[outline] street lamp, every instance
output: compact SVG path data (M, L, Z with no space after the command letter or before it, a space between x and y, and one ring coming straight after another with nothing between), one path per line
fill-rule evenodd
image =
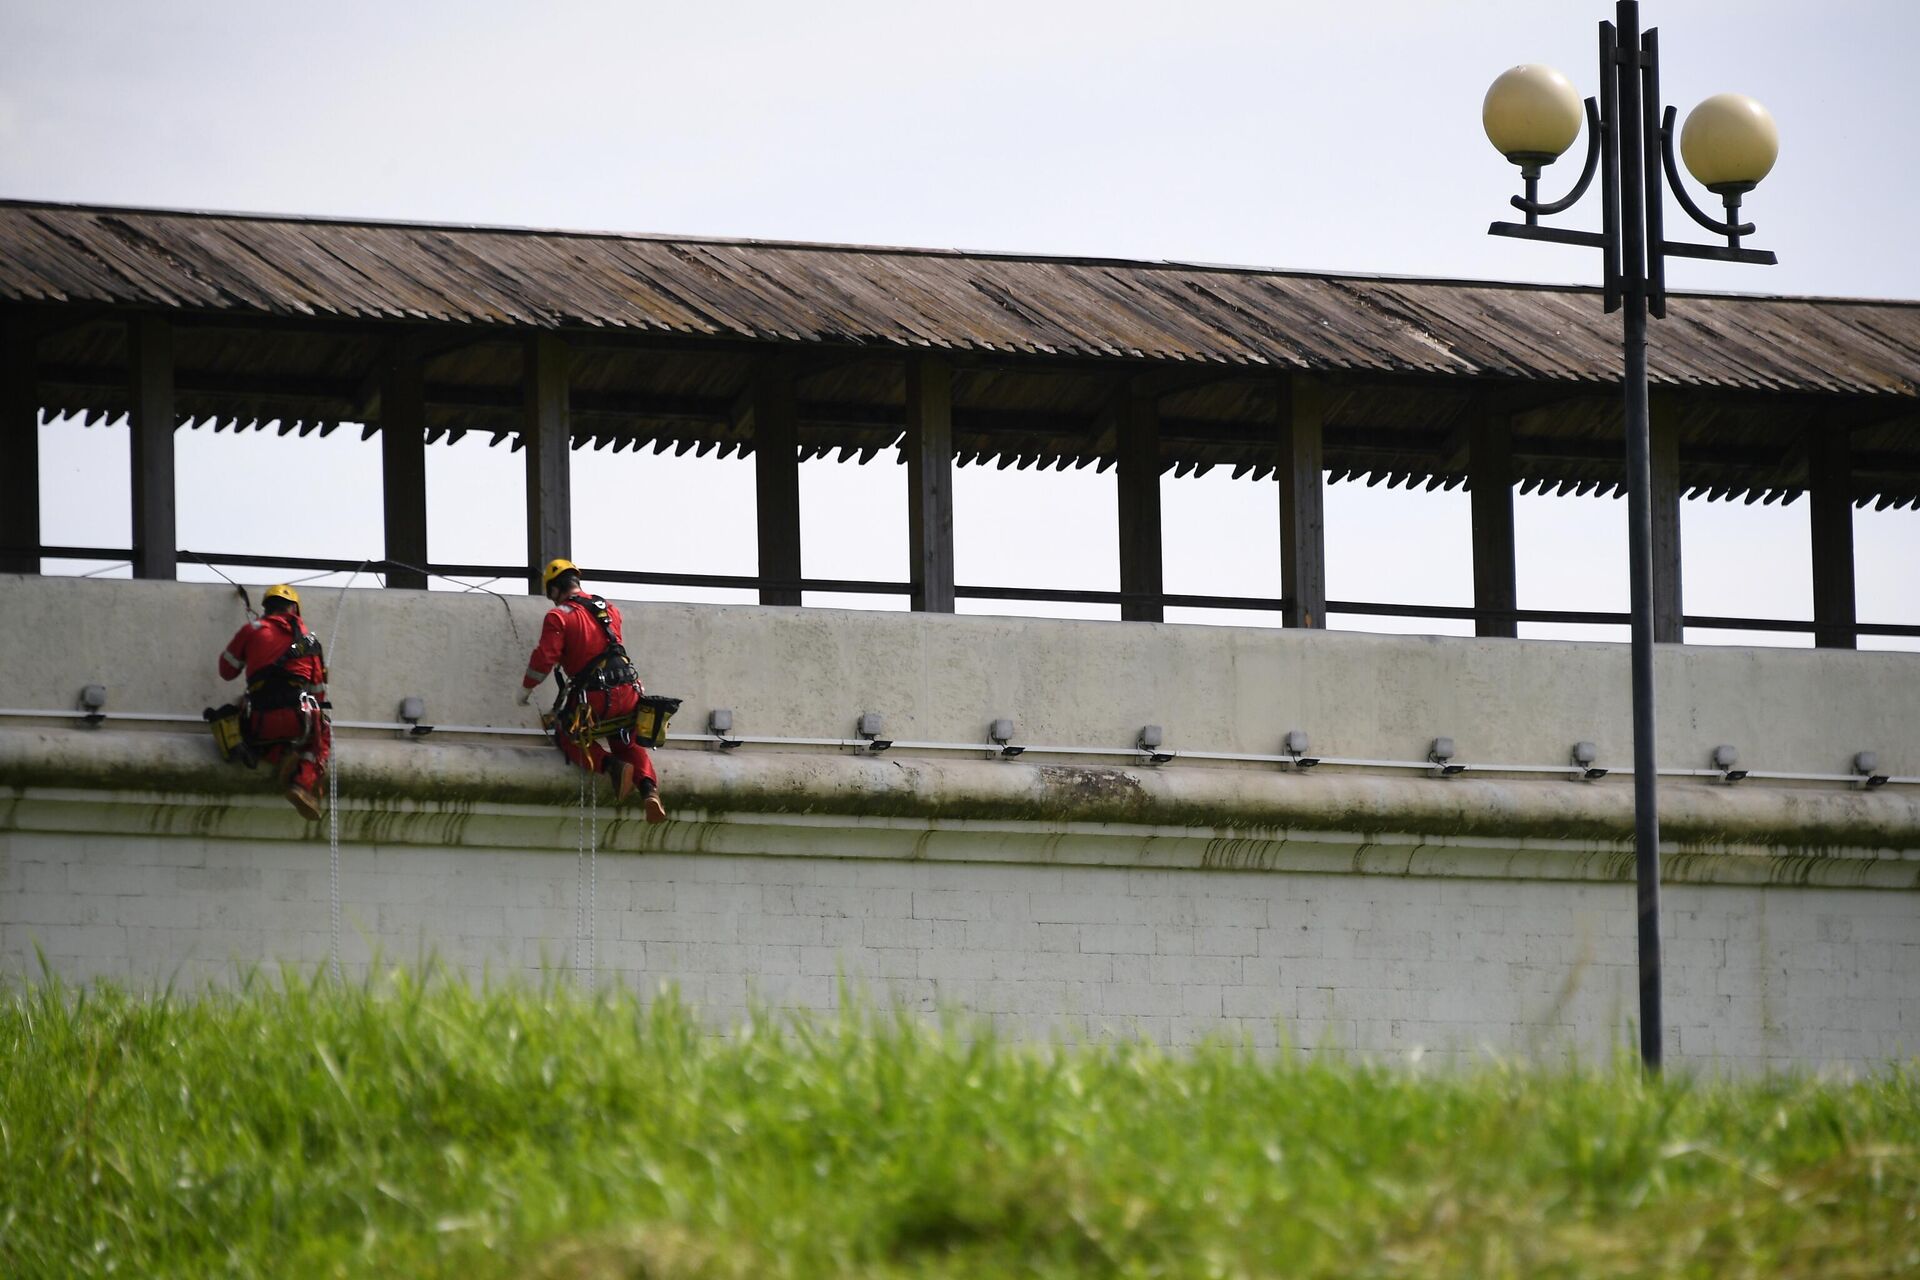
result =
M1599 23L1600 97L1580 100L1565 76L1545 66L1517 66L1494 81L1483 104L1483 123L1494 146L1520 168L1525 191L1510 202L1525 215L1524 223L1494 222L1490 234L1601 248L1605 311L1624 310L1624 393L1630 556L1635 822L1641 1054L1649 1070L1660 1069L1662 1041L1659 917L1659 840L1655 772L1647 316L1665 317L1665 258L1672 256L1772 265L1775 254L1740 247L1755 227L1739 221L1740 198L1766 176L1778 152L1778 132L1764 107L1741 95L1723 94L1706 100L1690 114L1677 142L1687 168L1702 185L1722 198L1725 220L1710 217L1686 192L1675 162L1674 110L1659 105L1657 30L1640 31L1637 0L1617 0L1615 23ZM1590 142L1582 173L1567 196L1545 203L1538 196L1539 173L1573 145L1584 113ZM1597 170L1602 178L1603 231L1594 233L1541 225L1539 218L1564 212L1585 194ZM1669 190L1695 223L1726 239L1725 245L1667 241L1662 230L1663 190Z

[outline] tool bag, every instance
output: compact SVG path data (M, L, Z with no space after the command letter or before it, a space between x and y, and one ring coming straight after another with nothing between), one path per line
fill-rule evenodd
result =
M647 695L642 695L638 701L633 717L632 733L635 742L642 747L657 748L666 740L670 718L681 707L682 699Z
M223 762L241 764L250 768L256 766L258 757L253 747L246 739L242 724L242 710L238 703L228 703L216 708L211 707L203 709L203 717L208 723Z

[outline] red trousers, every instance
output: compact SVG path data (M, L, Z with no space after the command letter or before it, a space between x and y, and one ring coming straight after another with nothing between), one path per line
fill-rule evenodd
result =
M621 759L632 765L635 771L637 788L642 795L657 788L657 778L649 751L631 741L630 735L618 734L592 741L584 752L561 731L554 735L562 753L572 763L596 773L606 773L609 759ZM603 691L591 691L583 695L596 720L604 720L633 712L642 693L639 686L630 684Z
M289 783L316 795L330 757L330 725L324 713L314 713L311 736L305 742L297 744L281 741L298 735L301 730L301 717L294 707L270 710L257 710L252 713L248 734L255 743L272 743L261 748L261 759L283 771L281 776Z

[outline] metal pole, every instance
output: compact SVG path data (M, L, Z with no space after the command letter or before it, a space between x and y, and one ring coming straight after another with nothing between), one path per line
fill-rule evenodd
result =
M1663 1054L1659 901L1660 873L1655 750L1652 579L1652 520L1647 359L1647 201L1661 199L1660 189L1646 190L1642 148L1641 40L1636 0L1620 0L1616 9L1619 37L1616 64L1601 71L1618 79L1618 117L1609 122L1609 146L1617 146L1620 164L1624 340L1624 416L1628 491L1636 865L1641 1054L1647 1071L1659 1072Z

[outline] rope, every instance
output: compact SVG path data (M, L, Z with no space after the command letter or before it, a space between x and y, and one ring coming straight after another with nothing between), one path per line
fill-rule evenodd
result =
M589 812L588 865L589 879L587 925L587 943L589 978L590 985L597 985L597 784L591 774L582 774L588 781Z
M329 970L334 983L341 984L340 941L342 906L339 841L338 800L339 759L337 747L327 769L328 786L330 929ZM355 578L372 562L363 561L340 589L326 651L328 687L330 695L332 670L337 653L337 637L344 610L344 599Z
M580 789L578 811L578 842L576 864L576 885L574 927L573 966L576 988L584 986L583 952L586 928L585 919L587 820L587 775L583 770L580 774Z

